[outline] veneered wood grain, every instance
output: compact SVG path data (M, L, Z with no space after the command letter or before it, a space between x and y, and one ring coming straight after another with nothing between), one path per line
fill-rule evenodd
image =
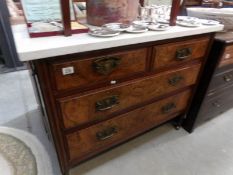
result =
M63 63L56 63L52 64L52 73L54 74L56 87L57 90L65 90L75 88L81 88L87 86L92 86L99 83L104 82L110 82L112 80L118 81L117 80L122 78L129 77L135 74L145 72L148 53L148 49L145 48L135 50L126 52L122 52L111 55L106 55L102 57L93 57L85 59L77 60L70 61L66 61ZM109 57L113 57L121 59L120 63L110 74L106 75L99 74L93 67L93 62L101 58L107 58ZM62 68L69 67L71 66L74 67L74 74L66 75L62 75Z
M153 55L154 63L154 70L165 67L170 66L178 65L179 64L190 61L195 59L202 58L205 54L207 50L210 39L209 37L205 37L203 38L187 40L187 41L173 43L155 46L154 47ZM176 54L177 50L184 49L186 48L190 48L192 51L192 53L187 59L181 60L176 59Z
M200 6L202 4L202 0L185 0L185 5L188 6Z
M198 65L194 65L176 70L169 71L153 76L137 80L129 83L125 83L121 85L99 91L99 90L93 93L82 95L82 94L72 97L58 99L59 104L65 128L70 128L78 126L86 123L92 121L101 120L105 119L114 112L119 111L138 104L144 102L173 91L195 84L199 74L200 64L196 64ZM97 101L102 100L112 96L119 96L119 104L118 104L110 109L103 111L96 111L95 105ZM180 76L182 80L178 80L177 84L171 85L171 80Z
M184 111L186 107L191 94L191 90L186 91L174 96L164 99L141 108L135 110L112 119L79 131L68 135L66 137L68 144L68 148L70 157L70 161L76 160L81 161L83 156L86 157L90 153L93 155L110 147L118 143L128 139L141 132L145 131L170 119L178 115L171 115L179 112ZM105 130L112 127L113 127L117 130L112 136L107 139L103 140L99 140L96 136L97 133ZM172 103L175 105L175 108L166 113L163 112L162 108Z
M233 64L233 45L229 45L231 46L227 46L224 51L223 55L219 64L219 67L227 66L228 65Z

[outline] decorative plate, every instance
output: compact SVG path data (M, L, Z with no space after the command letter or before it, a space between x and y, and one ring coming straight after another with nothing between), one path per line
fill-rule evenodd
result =
M178 16L177 19L177 21L198 21L199 19L199 18L187 16Z
M148 31L148 28L147 27L139 26L134 26L130 27L130 28L126 30L126 32L133 33L143 33Z
M221 23L219 21L211 20L203 19L198 20L202 23L200 24L207 25L217 25Z
M184 21L180 22L182 21L177 21L177 25L179 25L185 27L200 27L201 25L201 23L196 21L188 21L190 22L186 21Z
M147 27L151 30L156 31L165 31L171 28L170 27L170 26L166 24L160 24L156 25L150 25Z
M128 24L118 23L109 23L104 25L101 27L105 28L115 31L120 32L125 31L131 27L132 26Z
M156 22L164 24L169 24L169 19L160 18L156 20L158 21Z
M148 21L133 21L132 25L133 24L135 26L141 26L146 27L152 24L156 24L156 23Z
M93 35L91 36L102 37L112 37L117 36L121 33L119 31L115 31L105 28L99 28L97 29L93 29L88 32L88 34Z

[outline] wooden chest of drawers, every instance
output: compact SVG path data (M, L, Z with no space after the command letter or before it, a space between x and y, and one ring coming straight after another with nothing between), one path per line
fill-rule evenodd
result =
M210 69L203 74L203 80L200 84L199 89L196 97L195 102L191 107L190 113L188 113L187 118L184 123L184 127L187 131L192 132L195 127L225 112L233 107L233 47L233 33L224 33L222 34L218 34L215 39L210 55L209 63Z
M206 34L193 37L189 37L163 41L146 43L116 48L62 56L54 58L32 61L31 64L34 71L38 89L41 94L41 100L47 114L48 120L59 158L62 171L64 174L71 168L80 163L104 151L128 140L161 124L175 118L181 119L186 114L191 102L203 68L213 36L212 34Z

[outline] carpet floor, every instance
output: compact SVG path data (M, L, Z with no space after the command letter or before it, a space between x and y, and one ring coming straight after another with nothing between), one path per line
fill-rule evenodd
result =
M16 129L5 127L0 127L0 165L1 175L53 175L52 168L48 154L45 149L40 142L35 136L23 131Z

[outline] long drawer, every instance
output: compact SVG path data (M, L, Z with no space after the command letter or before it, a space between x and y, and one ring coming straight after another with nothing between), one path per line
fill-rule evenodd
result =
M164 72L158 75L152 76L134 81L122 84L111 88L106 88L92 93L88 93L84 95L79 95L62 99L58 99L58 103L60 108L65 128L69 128L81 125L89 122L94 121L102 120L107 118L113 113L139 104L150 100L176 90L195 84L198 76L201 64L197 64L189 67L182 68L175 70Z
M55 90L67 90L76 88L80 88L88 86L92 86L101 83L106 83L110 84L122 78L126 78L136 74L138 74L146 71L146 67L148 54L148 48L141 48L143 49L138 49L130 51L113 54L97 57L86 58L78 59L71 61L57 62L59 63L53 62L51 63L50 67L52 70L53 75L52 76L55 81Z
M198 122L202 122L208 120L221 114L231 108L233 108L233 85L230 86L226 88L223 88L218 91L217 91L210 96L207 96L202 106L198 115L199 120L201 120Z
M193 39L180 42L173 43L155 46L153 51L154 65L154 70L165 67L170 66L176 65L200 58L201 58L205 55L210 41L209 37L205 37L203 38Z
M69 161L80 161L90 156L100 152L114 145L119 143L147 130L168 120L180 114L185 110L191 95L191 89L181 93L159 101L119 116L115 118L106 121L99 124L94 125L88 128L73 133L66 136L69 153Z
M211 91L215 90L219 88L225 87L231 85L233 82L233 69L229 69L227 70L226 70L223 72L215 74L215 75L212 79L209 87L209 91Z

